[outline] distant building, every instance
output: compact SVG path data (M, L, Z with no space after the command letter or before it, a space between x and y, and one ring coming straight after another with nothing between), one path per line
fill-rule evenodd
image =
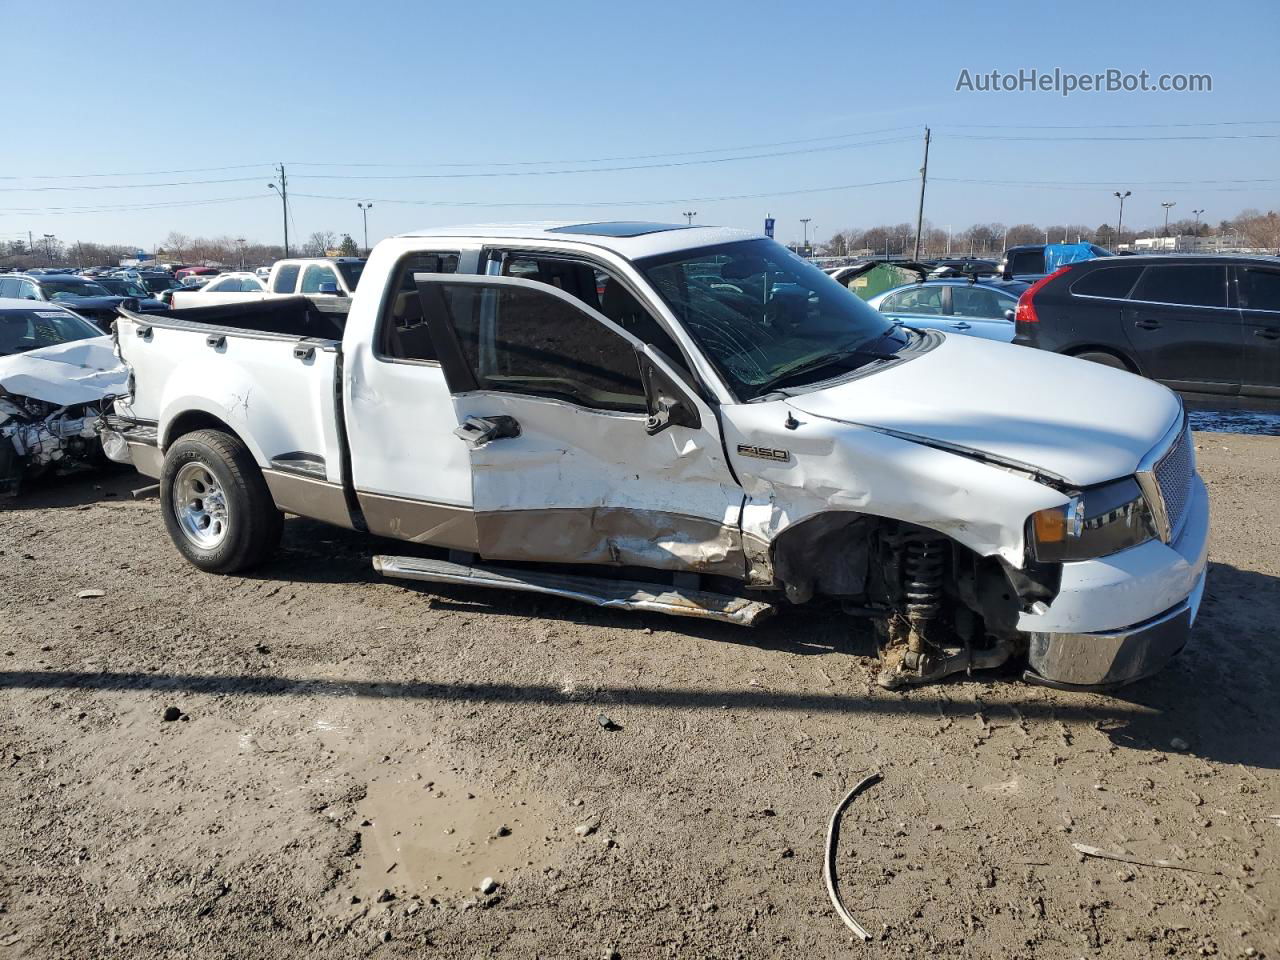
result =
M1254 247L1241 245L1236 237L1219 235L1199 237L1180 235L1179 236L1138 238L1131 244L1120 244L1114 250L1138 253L1222 253L1267 254L1271 252L1268 248Z

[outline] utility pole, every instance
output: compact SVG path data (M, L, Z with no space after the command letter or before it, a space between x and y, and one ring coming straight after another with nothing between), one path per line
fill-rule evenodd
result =
M237 239L235 241L239 248L240 260L240 269L243 273L245 269L245 256L247 239L242 237Z
M269 189L276 190L280 196L282 203L283 231L284 239L284 258L290 257L288 233L287 178L284 165L282 162L276 168L279 178L278 182L273 182L268 184Z
M914 257L918 261L921 254L921 240L924 202L927 179L927 170L930 139L930 130L926 125L924 141L924 158L921 170L921 181L918 210Z
M1203 207L1199 209L1193 209L1193 213L1195 217L1195 234L1198 238L1200 234L1200 220L1202 215L1205 211Z
M369 253L367 222L368 211L373 207L372 200L364 202L357 202L358 209L361 209L363 219L364 241L364 251L366 257Z

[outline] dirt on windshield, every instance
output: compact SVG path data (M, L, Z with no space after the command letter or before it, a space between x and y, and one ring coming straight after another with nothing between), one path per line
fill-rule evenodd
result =
M155 500L130 497L146 481L128 472L64 479L0 508L0 957L329 957L836 958L859 957L1280 957L1280 668L1276 626L1280 621L1280 438L1198 433L1195 442L1213 501L1212 571L1192 646L1160 676L1109 696L1068 694L1022 684L1013 673L963 678L897 695L875 687L871 637L832 613L790 612L754 629L593 609L545 598L380 580L370 557L405 548L290 518L279 558L250 577L208 577L183 562L167 540ZM846 790L873 770L884 774L845 814L838 854L840 891L874 942L858 943L833 913L820 877L827 820ZM1081 854L1076 844L1124 859Z

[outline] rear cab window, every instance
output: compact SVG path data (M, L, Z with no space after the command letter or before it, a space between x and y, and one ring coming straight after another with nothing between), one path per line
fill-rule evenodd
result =
M292 294L296 287L300 268L299 264L287 264L280 267L273 282L272 289L274 293Z
M384 360L419 362L438 362L438 357L425 320L419 292L414 280L414 275L420 273L454 274L458 271L460 251L413 253L401 259L393 274L393 282L383 309L376 341L376 356Z

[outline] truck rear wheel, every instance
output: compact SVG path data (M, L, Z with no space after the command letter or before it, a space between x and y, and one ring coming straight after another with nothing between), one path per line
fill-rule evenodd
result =
M219 430L203 429L181 436L166 453L160 484L162 510L166 527L176 547L193 565L206 572L224 574L240 572L261 563L275 551L282 532L283 516L275 505L265 481L250 452L238 438Z

